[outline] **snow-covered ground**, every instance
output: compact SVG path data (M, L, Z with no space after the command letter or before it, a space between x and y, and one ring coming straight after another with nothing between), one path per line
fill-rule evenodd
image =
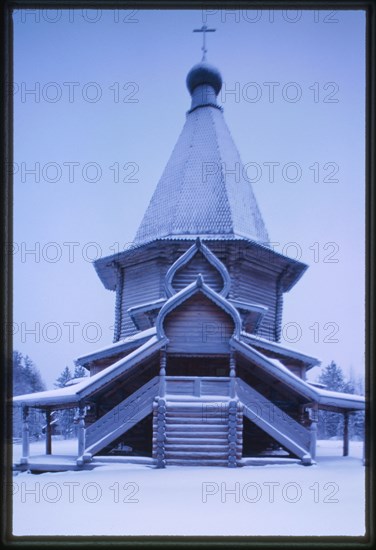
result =
M13 480L14 505L13 512L13 531L15 536L30 535L241 535L322 535L363 536L365 531L365 492L364 467L362 463L362 442L350 442L350 457L341 457L341 441L318 441L318 465L307 467L296 464L283 465L251 466L234 469L223 468L171 467L161 470L144 465L110 464L88 471L37 474L19 473ZM53 452L57 454L75 454L76 441L54 441ZM31 444L31 455L44 453L44 442ZM20 446L15 444L14 459L20 456Z

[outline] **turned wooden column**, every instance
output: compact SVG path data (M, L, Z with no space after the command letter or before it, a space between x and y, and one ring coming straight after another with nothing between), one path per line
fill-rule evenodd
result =
M166 465L165 454L166 432L166 371L167 357L166 350L161 350L160 355L159 387L159 394L154 402L153 409L155 432L154 436L156 440L154 457L156 458L157 464L157 468L164 468Z
M166 464L165 452L166 438L166 399L159 397L157 397L154 403L153 408L153 412L155 419L155 427L156 431L155 436L156 439L155 454L157 468L165 468Z
M230 398L228 412L228 467L237 467L238 434L237 431L239 421L238 414L238 410L239 404L236 398L236 368L235 353L233 349L231 349L230 354Z
M230 374L229 372L230 380L230 398L235 398L236 396L236 390L235 386L236 380L236 364L234 352L233 348L230 352Z
M313 461L316 457L317 430L318 414L318 404L314 402L309 410L309 417L311 422L310 427L310 454Z
M22 416L23 420L22 429L22 456L20 460L20 464L27 464L29 457L29 424L28 420L29 414L29 407L25 405L22 408Z
M52 436L51 415L51 411L48 409L45 414L46 414L46 455L51 455L52 453Z
M161 350L160 355L160 365L159 378L160 376L159 383L159 397L164 398L166 393L166 373L167 355L165 350Z
M84 453L85 449L85 408L84 406L80 406L78 412L78 457L82 457Z

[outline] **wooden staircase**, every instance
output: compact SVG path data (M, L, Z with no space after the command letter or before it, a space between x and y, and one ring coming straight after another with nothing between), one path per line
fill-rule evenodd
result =
M236 466L241 457L242 441L242 412L238 402L227 400L207 401L205 397L189 400L172 400L168 395L166 399L158 399L155 404L153 420L154 429L153 448L153 455L162 467L167 465ZM158 424L164 418L165 424L164 429L158 430Z
M149 414L153 412L153 457L158 467L170 465L213 466L225 466L234 467L241 465L243 441L243 415L296 456L305 464L313 463L312 437L310 432L242 380L228 377L164 377L161 384L161 377L155 377L86 429L86 442L83 455L78 459L78 463L90 461L94 455L128 431Z
M302 460L302 463L307 465L313 463L312 440L310 431L296 421L238 377L236 389L237 394L243 405L243 411L245 416L287 449Z
M153 456L156 460L159 467L170 465L211 466L226 466L235 467L241 458L242 442L242 425L243 417L241 404L230 396L230 379L226 377L166 377L166 392L164 397L159 397L155 400L153 418Z
M92 456L97 453L129 430L149 414L152 412L154 400L158 392L159 381L158 377L154 377L143 386L116 406L87 428L85 436L85 451L82 460L87 462L91 460Z
M233 467L241 464L242 457L243 417L244 415L301 460L303 464L312 464L313 460L311 450L311 435L309 431L241 379L236 378L236 398L231 390L231 378L189 377L166 377L166 389L164 397L156 397L153 409L153 455L159 467L170 465L228 466Z

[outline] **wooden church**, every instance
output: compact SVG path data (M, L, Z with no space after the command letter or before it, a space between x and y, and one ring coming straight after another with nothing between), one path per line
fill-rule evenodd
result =
M157 467L176 465L239 466L276 459L295 459L308 466L315 461L316 429L319 408L344 414L344 454L348 453L348 416L353 411L364 409L364 397L331 392L306 381L307 370L319 364L319 360L280 344L283 295L294 287L307 268L305 264L278 253L269 246L269 237L250 183L243 178L226 177L225 167L241 166L241 160L217 100L222 84L221 72L206 61L204 45L204 59L189 71L186 82L192 100L184 126L139 227L131 249L96 261L94 267L105 288L116 293L114 342L107 347L79 358L77 362L89 371L90 377L66 388L15 397L15 405L23 407L23 450L19 467L41 470L92 467L109 455L129 460L143 457ZM78 448L71 464L54 462L51 445L51 412L73 407L77 410ZM46 455L34 458L29 456L28 415L31 406L46 413Z

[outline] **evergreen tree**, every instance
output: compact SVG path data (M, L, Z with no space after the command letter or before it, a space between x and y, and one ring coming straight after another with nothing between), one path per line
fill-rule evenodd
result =
M62 372L57 379L55 383L55 387L60 388L65 387L66 383L73 378L72 374L68 366L66 366L63 370Z
M365 419L365 411L358 411L350 414L349 425L349 429L350 437L355 439L362 440L364 439ZM364 395L364 380L361 376L355 377L351 371L349 384L350 383L354 391L350 393L356 393L360 395Z
M322 370L317 382L324 384L328 390L336 391L344 393L355 393L356 385L352 379L347 381L342 370L333 360L329 365ZM343 414L337 413L331 411L319 410L318 437L324 439L335 437L342 437L343 433ZM364 415L363 411L350 414L349 431L351 437L363 437Z
M75 364L74 375L73 373L73 378L79 378L86 377L88 372L82 365Z
M21 353L17 351L13 351L13 396L21 395L27 393L26 384L26 380L23 374L24 369L23 366L23 357Z
M24 356L19 352L15 350L13 353L13 396L42 391L46 389L45 384L38 369L29 356ZM40 438L45 420L43 415L38 409L30 408L28 420L29 424L30 436L36 439ZM21 406L13 408L13 437L21 437L22 433L22 413Z
M56 416L61 433L65 437L63 438L67 439L74 436L74 427L73 420L74 422L75 409L64 409L57 411ZM61 373L54 384L56 388L61 388L65 387L67 383L74 377L69 367L67 365Z
M326 367L323 370L320 374L318 381L328 387L328 389L341 392L345 391L346 384L343 372L341 368L332 360L331 363Z

